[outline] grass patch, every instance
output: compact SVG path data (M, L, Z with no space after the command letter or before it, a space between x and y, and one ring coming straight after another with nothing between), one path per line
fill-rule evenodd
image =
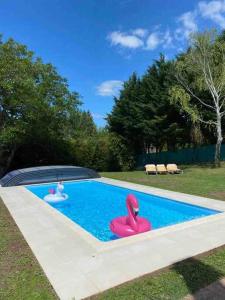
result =
M187 260L176 264L166 271L162 271L155 275L154 276L148 275L131 282L109 290L97 296L91 297L91 299L101 300L105 299L110 300L122 300L126 299L135 300L174 300L183 299L186 295L194 293L200 289L225 276L225 249L222 248L207 256L203 256L199 259L193 258Z
M213 168L209 166L187 166L183 167L185 173L177 175L146 175L144 171L120 172L107 172L101 173L102 176L115 179L141 184L174 191L198 195L221 200L225 200L225 164L223 163L221 168Z
M15 300L15 299L22 300L49 300L58 299L58 298L49 282L22 235L9 213L2 200L0 198L0 299Z

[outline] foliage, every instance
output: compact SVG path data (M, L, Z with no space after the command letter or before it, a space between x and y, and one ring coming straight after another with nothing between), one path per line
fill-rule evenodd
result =
M153 149L157 151L168 150L172 151L186 147L215 143L216 137L220 136L220 144L223 138L223 129L225 125L223 118L223 112L225 93L225 61L223 56L225 48L225 33L218 35L213 32L193 36L190 48L172 61L168 60L162 55L149 66L144 75L140 78L135 72L127 80L115 101L112 111L107 117L107 127L99 130L94 123L91 112L82 110L78 93L70 91L67 81L59 75L55 67L50 64L46 64L25 46L11 39L4 42L0 38L0 175L12 169L36 165L59 164L74 164L93 168L100 171L105 170L129 170L135 167L136 157L141 153L149 153ZM214 101L218 95L220 120L215 112ZM219 135L218 125L220 121L221 131Z
M144 133L147 138L148 136L148 144L152 144L160 151L164 148L169 150L173 150L183 145L185 140L186 143L191 142L190 134L191 128L191 124L186 114L180 111L179 107L170 103L168 94L170 87L174 85L175 80L171 72L171 62L165 60L164 56L161 54L159 60L156 60L152 66L148 69L146 74L142 77L142 84L143 96L145 104L145 113L143 117L147 121Z
M28 145L34 146L33 150L35 151L35 145L40 145L40 147L47 150L50 145L64 144L64 134L65 127L69 121L71 112L77 109L79 103L78 94L69 91L66 80L59 75L54 67L50 64L45 64L38 58L34 58L34 54L25 47L11 39L4 43L0 42L0 154L1 158L0 163L2 172L10 166L16 152L21 146Z
M199 122L215 127L217 141L215 155L215 164L219 166L220 158L220 149L223 138L222 129L222 118L225 114L224 97L225 99L225 41L218 37L216 31L207 31L201 34L197 33L192 36L189 50L175 61L175 72L178 84L171 88L170 92L173 103L179 103L185 112L187 112L191 117L194 123Z
M71 148L72 154L75 160L74 163L80 165L87 167L92 168L99 171L108 170L121 170L121 165L119 164L119 160L118 155L115 150L115 139L109 133L106 129L98 129L94 135L88 135L86 136L82 135L72 140L71 141L72 146Z
M116 159L111 150L111 141L110 136L107 131L97 129L90 112L81 110L79 96L76 92L70 92L67 81L59 75L56 69L50 64L43 63L41 59L35 57L33 52L29 51L26 46L20 44L9 38L6 42L0 41L0 175L11 169L38 165L61 164L73 164L90 167L99 170L109 170L113 167L118 168Z
M140 80L134 72L126 83L124 83L124 87L121 93L119 99L115 98L115 104L112 113L108 117L108 121L110 130L116 133L123 138L124 143L128 145L135 151L139 151L139 149L143 147L142 142L142 109L141 97Z
M215 31L212 31L201 34L196 34L192 36L190 46L187 51L181 54L172 61L166 61L162 54L147 70L147 72L140 79L134 72L124 86L120 93L119 97L115 98L115 103L112 111L107 117L109 130L118 136L125 150L122 152L129 154L135 160L136 156L142 153L148 153L152 147L157 151L168 150L176 150L181 148L204 144L211 144L217 142L215 158L218 165L220 154L220 146L223 139L223 129L225 124L223 120L225 104L225 36L222 32L219 36ZM124 155L124 160L128 159Z
M172 104L169 97L169 90L175 83L175 79L171 73L171 62L165 60L164 56L160 54L160 58L152 64L142 78L138 78L134 72L125 84L118 98L115 98L115 103L112 111L107 118L110 131L117 135L120 141L120 148L124 148L121 152L125 162L127 159L127 154L133 161L138 154L149 151L150 147L153 146L159 151L163 149L175 150L178 147L195 142L195 136L197 125L193 128L192 123L190 118L176 103ZM131 168L135 164L130 164Z

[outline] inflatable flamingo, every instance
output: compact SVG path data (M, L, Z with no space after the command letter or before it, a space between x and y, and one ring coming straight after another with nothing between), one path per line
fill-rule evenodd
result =
M128 216L124 216L118 217L112 220L110 224L110 228L112 232L116 235L120 237L125 237L145 232L151 230L151 224L147 219L140 217L137 216L137 215L139 211L139 207L138 202L135 196L131 194L127 195L126 203L128 211Z

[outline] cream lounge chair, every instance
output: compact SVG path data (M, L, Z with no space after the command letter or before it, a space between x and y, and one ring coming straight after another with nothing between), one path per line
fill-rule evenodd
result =
M156 166L153 164L149 164L145 165L146 174L148 175L149 174L157 174Z
M179 174L184 172L182 170L178 168L176 164L167 164L167 169L168 173L173 174Z
M158 175L159 174L167 174L167 170L164 164L157 164L156 167Z

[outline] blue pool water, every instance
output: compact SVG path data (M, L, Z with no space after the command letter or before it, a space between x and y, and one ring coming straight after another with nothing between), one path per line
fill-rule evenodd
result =
M182 203L165 198L147 194L133 190L93 181L80 181L78 182L68 182L64 183L65 188L64 192L69 196L68 200L58 203L48 204L50 205L78 224L101 241L109 241L116 238L109 229L109 224L112 219L119 216L127 215L126 202L126 197L129 193L133 193L137 198L139 202L139 215L144 217L151 221L153 229L156 229L175 224L219 213L219 212L205 208ZM56 188L56 184L44 184L40 185L29 186L26 188L43 200L44 197L50 188Z

